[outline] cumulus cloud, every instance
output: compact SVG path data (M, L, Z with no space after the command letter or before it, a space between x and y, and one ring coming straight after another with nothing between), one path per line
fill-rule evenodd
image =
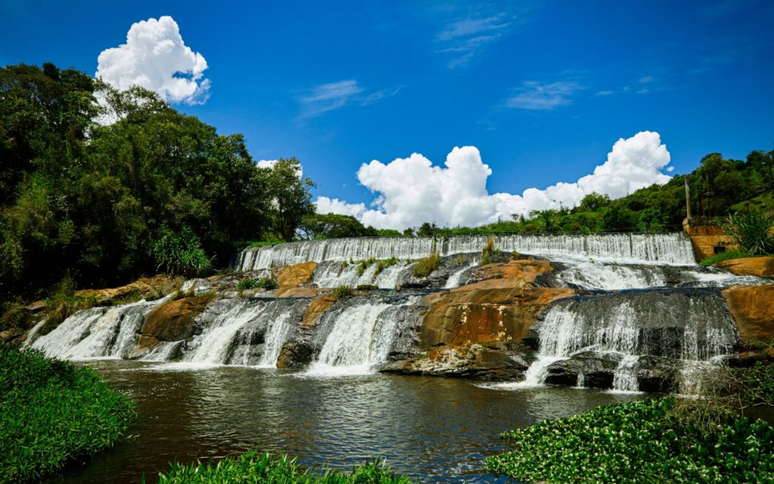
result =
M520 195L505 193L488 194L485 183L493 171L482 160L479 150L474 146L455 147L448 156L443 167L435 166L423 155L415 153L407 158L400 158L386 164L375 160L361 166L357 173L360 183L378 195L369 210L362 204L349 204L341 200L321 197L316 201L319 213L337 213L356 216L365 224L380 228L402 229L430 222L445 226L474 226L511 218L513 214L528 216L531 211L576 206L585 195L595 192L618 198L648 185L665 183L671 178L662 172L670 161L670 155L657 132L643 131L628 139L619 139L614 145L605 162L595 168L593 173L583 177L573 183L558 183L545 189L529 188Z
M269 160L263 159L256 162L256 165L260 168L271 169L280 161L276 159ZM299 162L296 172L298 178L303 178L303 167Z
M525 81L520 88L515 91L513 96L507 99L505 103L506 107L510 108L530 110L551 110L556 107L568 105L572 103L570 96L582 87L576 81L564 81L544 84L534 81Z
M180 34L178 25L172 17L162 16L158 20L153 18L133 24L128 32L126 44L104 50L99 55L96 76L116 88L124 90L136 85L156 92L165 100L175 103L185 102L190 104L203 103L207 99L210 86L209 80L203 78L203 73L208 67L205 57L186 46Z

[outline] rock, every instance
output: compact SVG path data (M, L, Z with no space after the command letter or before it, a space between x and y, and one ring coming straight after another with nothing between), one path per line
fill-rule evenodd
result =
M26 331L20 328L11 328L0 332L0 343L12 343L16 342L21 339L21 337L25 335Z
M748 343L759 341L768 341L774 338L774 285L763 285L759 286L733 286L721 292L728 303L729 310L737 324L743 342Z
M304 263L288 266L279 267L273 271L275 278L281 288L288 288L301 286L311 281L313 276L314 271L317 267L317 262L306 262Z
M500 349L491 349L482 345L475 344L464 347L448 347L434 348L424 355L409 360L405 360L389 363L380 368L380 372L393 374L435 376L457 378L466 378L491 381L516 380L523 380L523 373L528 367L523 358L510 356Z
M609 389L613 387L614 372L621 358L619 354L599 354L591 352L585 352L573 356L569 359L555 362L548 367L548 374L544 383L567 386L578 386L579 375L583 374L583 386L590 388Z
M722 269L727 270L738 276L774 277L774 256L769 256L765 257L751 257L727 260L718 263L716 266Z
M178 276L174 277L165 275L158 275L151 278L143 278L130 284L116 288L96 289L89 289L78 291L75 294L87 298L94 297L99 305L104 305L110 303L120 304L127 299L137 300L144 299L157 299L178 290L184 283L184 278Z
M683 225L683 229L690 237L694 251L695 256L697 261L701 261L707 258L714 256L721 247L724 250L734 250L736 245L731 237L725 234L724 229L711 221L698 218L693 218L689 221L684 219Z
M679 362L673 359L650 356L643 356L638 360L637 378L640 391L652 393L670 393L678 390L677 378L679 374Z
M275 293L275 297L280 298L289 298L293 297L308 298L316 297L322 293L329 292L329 289L308 287L287 287L278 289Z
M567 288L545 288L527 287L501 288L499 279L483 281L446 292L433 293L425 297L420 304L428 306L421 329L420 338L422 347L427 348L439 345L458 346L473 343L487 343L499 341L510 342L520 342L538 316L555 300L575 295L577 291Z
M309 329L313 328L322 314L330 308L337 300L336 296L328 295L321 295L312 300L303 316L303 324L304 328Z
M474 272L473 277L477 282L454 289L451 291L459 291L483 289L506 288L524 287L534 285L537 279L541 276L554 270L551 263L545 260L534 260L526 259L524 260L512 260L506 263L494 263L483 266Z
M306 344L295 341L289 341L283 345L276 363L277 368L282 369L287 369L296 368L310 363L313 358L313 350Z
M207 306L217 296L209 295L184 298L167 302L155 308L147 314L140 332L142 336L152 337L160 341L176 341L183 340L192 336L196 317L204 311Z

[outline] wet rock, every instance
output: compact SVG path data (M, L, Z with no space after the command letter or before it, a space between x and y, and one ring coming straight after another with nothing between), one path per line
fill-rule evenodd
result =
M115 288L97 289L88 289L75 292L78 295L87 298L95 298L98 304L102 305L115 304L121 304L126 300L157 299L174 292L181 288L185 280L181 277L175 277L164 275L158 275L151 278L143 278L137 281L127 285Z
M312 348L303 342L295 341L291 341L284 344L281 350L276 363L277 368L282 369L288 369L297 368L311 363L313 359L313 352Z
M140 334L146 336L153 337L161 341L174 341L183 340L192 336L196 317L204 311L209 303L216 299L214 295L191 297L170 301L155 308L146 315Z
M729 311L736 322L743 341L748 343L771 340L774 336L774 285L764 285L760 286L734 286L721 292L728 304Z
M679 373L679 368L681 363L677 360L652 356L644 356L639 359L636 373L640 391L654 393L669 393L677 390L678 385L677 380Z
M336 302L337 298L331 295L322 295L324 296L319 296L312 300L303 316L303 326L308 329L313 328L320 317L326 311Z
M317 262L306 262L304 263L280 267L273 271L275 279L281 288L297 287L309 283L312 279L314 271L317 267Z
M417 375L459 378L466 378L489 381L509 381L523 379L523 374L529 365L524 356L507 354L502 348L491 348L481 345L471 345L462 347L445 347L435 348L420 356L407 360L398 361L386 364L379 370L384 373L408 375Z
M578 386L579 376L583 375L583 386L590 388L609 389L613 387L614 372L622 358L620 354L599 354L591 352L585 352L575 355L569 359L552 363L548 368L548 374L544 383L567 386Z

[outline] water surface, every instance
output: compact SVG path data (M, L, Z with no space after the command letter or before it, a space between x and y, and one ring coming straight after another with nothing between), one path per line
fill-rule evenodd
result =
M428 483L513 482L486 473L482 458L509 449L509 444L498 437L501 432L537 422L576 414L600 405L628 401L641 397L567 388L537 388L513 391L477 387L469 381L426 377L405 377L376 374L335 378L306 377L298 373L240 367L219 367L181 371L173 364L162 365L115 360L90 362L109 382L138 401L140 416L128 431L131 437L99 456L47 481L51 483L138 483L143 473L153 483L159 470L166 469L170 461L186 462L217 458L255 448L294 455L305 465L324 465L346 470L374 456L382 456L394 469Z

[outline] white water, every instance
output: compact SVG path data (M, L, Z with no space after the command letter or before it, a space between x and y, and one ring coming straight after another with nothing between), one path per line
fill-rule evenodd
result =
M348 286L352 287L374 285L381 289L395 289L402 272L412 269L413 264L401 261L384 269L376 275L377 264L373 263L360 274L358 264L340 263L336 262L320 264L314 273L313 280L318 287L331 288L342 286Z
M639 392L639 384L637 379L636 368L639 361L639 356L635 355L624 355L614 373L613 386L612 390L615 392L630 393Z
M277 360L280 354L282 347L286 341L292 326L290 319L291 313L287 312L281 314L271 322L266 332L264 349L258 364L259 367L276 367Z
M569 267L558 274L558 278L570 287L593 290L618 290L661 287L667 285L663 274L656 265L648 268L642 267L635 268L622 265L614 265L591 261L579 262L564 260L563 262Z
M136 343L139 331L144 321L145 315L158 305L168 300L165 298L150 302L142 301L111 308L94 308L78 312L68 318L47 335L40 336L31 344L32 348L40 350L50 357L77 360L100 358L126 358Z
M445 285L444 288L450 289L451 288L455 288L460 286L460 281L463 275L467 273L473 268L479 265L480 261L475 261L470 264L462 268L450 276Z
M262 303L253 303L247 300L241 300L225 313L217 317L201 335L194 340L195 350L185 356L185 361L209 364L224 364L229 356L229 350L238 331L244 326L257 318L267 306Z
M480 252L487 243L488 236L454 236L446 240L423 237L365 238L337 239L300 242L243 249L239 256L236 269L244 271L308 262L364 260L369 258L386 259L393 257L403 260L414 260L426 257L435 249L443 256L464 253ZM495 248L507 252L518 252L551 257L572 256L622 263L644 263L694 265L695 261L689 238L683 233L665 234L609 234L528 236L524 235L504 235L495 237Z

